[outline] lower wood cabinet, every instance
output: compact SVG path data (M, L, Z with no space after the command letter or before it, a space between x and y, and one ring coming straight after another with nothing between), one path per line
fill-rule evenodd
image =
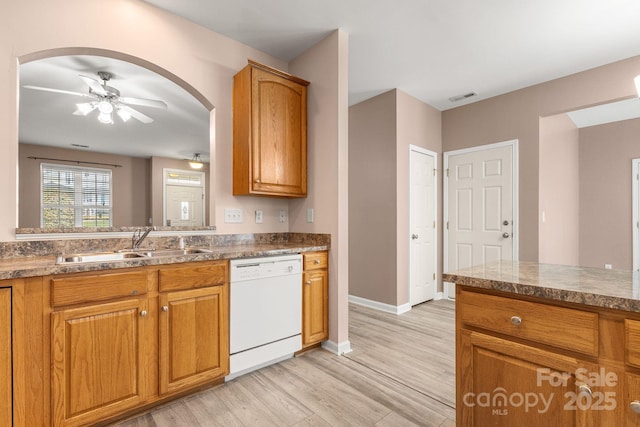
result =
M229 367L228 332L228 261L203 261L172 266L151 267L90 274L84 273L54 277L50 280L53 305L51 317L51 398L52 424L56 426L72 426L89 425L104 421L197 387L223 381ZM0 322L0 340L3 327Z
M86 425L109 417L114 414L143 404L154 391L149 389L149 360L151 356L148 339L155 331L154 320L148 316L147 298L135 298L122 301L66 309L52 313L52 404L54 425L61 426Z
M159 298L161 309L159 316L160 332L160 393L164 394L189 388L226 375L229 369L228 319L227 286L216 286L197 289L163 293Z
M328 253L324 251L322 252L313 252L303 254L303 263L304 267L303 280L303 290L302 294L303 298L302 309L303 316L302 327L302 338L303 348L317 344L328 339Z
M4 425L9 426L13 424L12 384L12 356L11 352L12 346L12 311L11 288L0 288L0 425Z

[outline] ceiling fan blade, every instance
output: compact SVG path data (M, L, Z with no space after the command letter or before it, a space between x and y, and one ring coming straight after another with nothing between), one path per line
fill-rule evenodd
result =
M92 92L101 95L105 96L109 94L108 93L104 88L99 81L93 78L81 75L78 76L91 88Z
M140 98L128 97L119 97L118 100L123 103L134 105L144 106L156 108L167 109L168 107L166 103L162 101L158 100L152 100Z
M146 124L152 123L154 120L146 115L132 108L125 105L119 104L117 106L120 110L124 111L129 114L134 118L143 123Z
M59 93L67 94L72 95L84 97L94 97L90 95L85 93L83 93L70 91L58 89L44 87L28 85L24 85L23 88L44 91Z

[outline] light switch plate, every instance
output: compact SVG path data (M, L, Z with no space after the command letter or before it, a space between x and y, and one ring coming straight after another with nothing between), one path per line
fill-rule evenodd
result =
M314 209L312 208L308 208L307 211L307 222L309 223L313 223L314 221Z
M243 221L243 216L242 209L238 208L225 208L224 213L225 223L242 223Z

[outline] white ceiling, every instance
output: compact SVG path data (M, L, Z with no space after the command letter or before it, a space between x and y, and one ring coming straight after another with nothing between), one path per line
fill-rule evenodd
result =
M640 0L330 0L314 1L288 0L145 0L150 3L284 60L290 60L337 28L349 33L349 101L351 105L396 87L441 111L630 57L640 54ZM449 97L475 91L479 96L457 103L450 103Z
M210 112L185 90L169 80L145 68L126 62L101 56L81 55L54 57L25 63L20 66L19 141L25 143L79 149L71 144L88 145L84 150L141 157L158 156L179 159L191 159L196 151L206 163L209 158L209 132ZM119 90L121 96L165 101L168 106L166 110L136 105L132 107L155 120L151 123L144 124L132 118L125 123L114 114L114 124L99 124L97 110L86 116L72 115L76 108L75 104L93 100L79 96L29 89L24 85L30 85L87 94L90 88L78 75L87 76L99 80L97 71L109 71L113 76L108 85Z

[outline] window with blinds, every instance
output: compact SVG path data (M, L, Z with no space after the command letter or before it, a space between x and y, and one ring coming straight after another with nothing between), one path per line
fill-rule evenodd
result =
M108 169L88 168L41 163L41 228L83 227L112 227L112 171Z

